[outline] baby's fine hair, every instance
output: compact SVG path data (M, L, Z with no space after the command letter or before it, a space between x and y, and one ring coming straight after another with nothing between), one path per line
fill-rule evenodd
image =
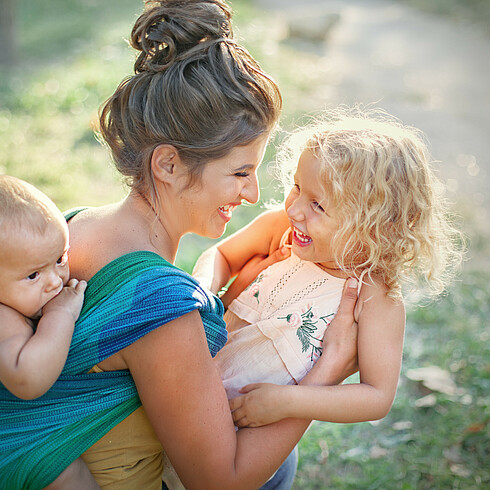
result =
M32 232L42 236L49 225L63 221L63 216L57 207L50 198L34 186L20 179L10 176L4 175L0 175L0 245L7 242L13 233Z
M385 283L389 297L400 297L402 284L414 287L425 287L427 293L434 296L446 289L462 258L463 241L461 233L453 226L448 204L444 196L444 188L431 167L431 157L420 130L402 125L398 120L378 109L365 110L341 108L325 113L310 126L291 135L288 147L282 154L282 159L286 158L297 163L300 153L305 150L311 151L323 164L320 178L328 199L335 207L340 227L331 241L338 266L359 278L366 274L378 277ZM285 165L284 177L292 165Z
M275 127L281 111L282 101L278 87L245 49L234 41L231 20L231 8L222 0L164 0L146 2L147 8L136 21L130 39L131 46L139 52L134 68L135 74L123 80L113 95L102 107L100 113L100 134L111 150L115 164L131 188L153 201L158 199L151 176L150 164L152 152L159 144L169 144L177 149L180 157L189 169L190 183L197 181L206 163L224 156L237 146L246 145Z

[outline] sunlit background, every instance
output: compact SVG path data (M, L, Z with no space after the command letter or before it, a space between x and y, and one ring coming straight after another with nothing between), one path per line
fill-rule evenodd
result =
M468 259L449 296L434 305L409 311L405 357L399 392L392 412L382 422L351 425L315 424L300 444L300 467L294 488L482 488L489 483L488 459L489 327L489 199L490 161L488 149L490 122L490 1L439 0L330 0L234 0L236 35L280 85L285 102L281 128L270 147L260 173L263 200L257 205L237 210L227 232L241 227L261 210L261 203L282 197L270 172L275 150L286 132L307 121L308 116L340 104L359 104L378 106L426 133L441 180L446 184L458 221L469 240ZM132 69L133 55L125 40L143 3L139 0L0 0L2 63L0 70L0 172L18 176L42 188L63 210L80 205L98 206L123 198L126 191L110 162L110 156L94 137L98 107ZM188 235L178 256L178 264L188 271L209 240ZM9 52L7 40L14 40Z

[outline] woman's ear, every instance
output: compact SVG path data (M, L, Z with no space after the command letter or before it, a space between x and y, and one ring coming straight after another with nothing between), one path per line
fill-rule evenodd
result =
M175 180L182 164L177 150L173 145L163 144L156 147L152 153L151 164L151 169L153 174L156 179L164 183L171 183Z

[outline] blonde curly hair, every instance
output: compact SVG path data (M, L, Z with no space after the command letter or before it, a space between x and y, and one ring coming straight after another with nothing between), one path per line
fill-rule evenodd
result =
M341 108L324 114L312 124L292 134L279 154L279 168L281 180L289 187L301 153L309 149L322 163L321 180L329 199L336 207L341 225L331 240L338 267L359 278L376 276L385 283L389 297L401 297L402 284L418 288L424 285L431 297L444 292L462 259L464 241L461 233L454 227L447 202L444 197L444 187L432 170L429 152L420 130L402 125L399 121L380 110L363 111L359 108L351 109Z

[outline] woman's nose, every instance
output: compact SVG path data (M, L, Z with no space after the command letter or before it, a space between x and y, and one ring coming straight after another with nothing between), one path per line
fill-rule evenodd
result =
M247 181L246 185L242 188L241 195L243 199L252 204L256 203L259 199L260 193L258 181L256 174L250 175L250 179Z

